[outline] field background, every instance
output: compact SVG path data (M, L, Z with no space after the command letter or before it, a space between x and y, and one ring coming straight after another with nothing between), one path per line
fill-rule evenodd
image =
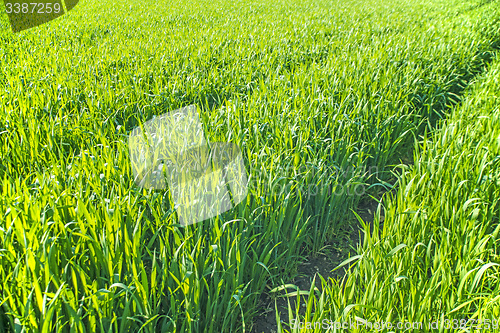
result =
M500 7L498 1L391 0L343 1L193 1L177 2L83 1L66 15L43 26L12 35L5 14L0 21L0 331L31 332L73 331L78 332L251 332L263 311L262 296L281 299L288 289L289 310L277 312L277 329L290 331L293 317L305 321L361 319L365 320L420 321L499 318L499 206L499 75ZM249 195L242 204L216 218L183 228L178 223L168 192L137 189L132 179L126 138L133 128L153 117L190 104L198 105L208 141L230 141L241 146L250 179ZM345 256L346 277L323 279L318 290L297 291L292 284L299 263L320 252L328 254L335 248ZM359 205L376 198L381 204L372 226L355 215ZM360 225L364 236L357 249L338 249L349 230ZM293 306L297 293L306 303L303 311Z

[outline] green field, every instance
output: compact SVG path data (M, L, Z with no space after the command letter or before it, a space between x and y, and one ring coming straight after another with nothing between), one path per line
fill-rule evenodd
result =
M84 0L65 15L46 24L13 34L5 13L0 19L0 332L271 332L313 332L300 323L336 322L421 322L424 328L393 330L397 332L469 332L473 321L500 320L500 0L350 0L172 1ZM188 226L180 226L169 191L137 188L131 172L128 137L133 129L156 116L192 104L197 106L208 140L235 143L241 148L249 177L249 193L242 203L217 217ZM364 236L355 250L344 248L343 266L348 272L337 277L314 277L322 288L299 290L293 283L299 265L313 256L341 247L348 230L359 227ZM263 297L286 302L289 309L276 308L275 325L262 330ZM374 222L361 219L358 208L374 199L380 202ZM375 332L360 324L351 332ZM500 325L483 328L482 332L500 332ZM298 295L304 306L294 307ZM442 329L430 330L434 322ZM316 325L315 332L328 331Z

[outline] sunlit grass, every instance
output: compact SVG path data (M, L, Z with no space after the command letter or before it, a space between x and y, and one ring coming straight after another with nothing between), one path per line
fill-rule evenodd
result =
M366 332L375 330L367 328L375 323L390 322L395 326L400 322L408 332L418 331L469 332L480 330L500 332L500 259L499 255L500 159L500 61L497 48L491 55L492 64L467 91L461 105L453 110L433 134L425 134L417 141L413 165L400 167L396 193L385 197L376 215L372 232L370 225L359 218L365 236L355 255L340 264L351 268L343 280L322 280L322 293L316 290L306 291L307 311L301 314L290 309L290 321L283 325L287 332L324 332L326 327L340 325L345 322L358 322L352 332ZM327 324L309 331L303 328L318 322ZM383 226L379 227L381 210L385 210ZM411 329L411 323L422 325L422 329Z
M1 31L0 108L0 330L32 331L70 331L218 332L249 331L260 295L268 286L277 287L303 254L319 249L353 218L352 211L362 198L350 190L375 184L366 194L374 194L392 175L393 166L413 151L415 137L434 127L472 78L483 70L493 42L498 39L498 17L494 3L476 7L479 1L359 1L245 1L138 2L120 1L82 2L63 18L18 34ZM184 228L178 224L168 191L146 191L133 185L126 137L135 126L163 113L192 104L198 105L209 141L235 142L242 150L249 173L250 192L245 202L216 218ZM381 271L379 277L366 282L375 290L390 271ZM400 229L392 235L395 242L407 229ZM489 158L481 152L468 159ZM469 257L482 250L470 248ZM379 173L366 173L373 166Z

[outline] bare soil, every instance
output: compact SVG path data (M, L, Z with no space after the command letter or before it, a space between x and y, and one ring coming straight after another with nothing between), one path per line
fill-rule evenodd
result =
M363 235L357 223L352 223L334 243L328 244L323 252L309 257L297 267L297 276L289 283L298 286L300 290L309 291L314 279L315 285L321 292L321 280L317 275L321 275L326 281L330 278L341 280L345 273L345 267L333 271L339 264L355 252L356 246L363 241ZM275 306L275 302L283 325L288 327L288 301L286 297L277 297L267 292L261 295L259 312L261 313L255 320L252 328L251 333L272 333L277 332L277 327ZM374 216L378 206L378 202L373 199L362 201L358 208L357 213L363 220L373 226ZM301 297L301 302L299 312L305 310L305 305L306 297ZM290 298L292 309L295 311L297 304L292 298ZM383 210L381 213L380 223L384 223Z

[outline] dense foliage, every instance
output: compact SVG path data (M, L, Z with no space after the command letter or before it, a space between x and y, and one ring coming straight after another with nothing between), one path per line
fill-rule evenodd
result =
M393 195L384 202L386 218L383 229L369 234L359 248L356 264L344 281L325 281L321 296L312 291L305 319L358 317L366 319L416 320L455 316L498 316L498 123L499 72L496 63L500 26L498 1L419 0L277 1L171 1L83 0L68 14L47 24L12 35L6 17L0 19L0 292L0 331L49 332L53 331L102 332L239 332L251 329L262 293L287 281L304 255L318 251L356 221L354 212L361 201L393 187ZM245 202L218 217L186 227L179 226L168 191L146 191L133 185L126 138L132 129L153 117L192 103L198 106L209 141L229 141L241 146L250 177L250 190ZM396 166L414 153L415 166Z

